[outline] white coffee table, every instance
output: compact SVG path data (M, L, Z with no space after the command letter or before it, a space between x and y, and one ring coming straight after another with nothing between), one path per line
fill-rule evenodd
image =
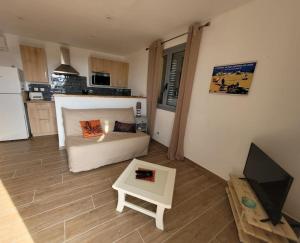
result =
M122 212L124 207L125 206L145 214L156 219L156 227L161 230L164 230L163 219L164 212L165 208L170 209L172 205L172 200L174 188L176 169L166 167L155 164L142 161L137 159L133 159L132 161L123 172L112 186L112 187L118 191L118 198L117 211ZM130 195L132 196L157 205L156 213L129 202L126 199L126 194ZM141 180L135 178L136 173L134 172L139 168L143 168L148 169L155 170L155 181L153 182Z

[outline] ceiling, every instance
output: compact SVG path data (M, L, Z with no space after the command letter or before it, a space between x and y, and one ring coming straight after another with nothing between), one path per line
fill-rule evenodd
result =
M196 21L205 21L219 14L239 6L250 0L62 0L50 0L46 1L40 0L0 0L0 31L10 33L32 38L68 44L74 46L121 55L126 55L145 47L156 38L160 38L173 31L188 25Z

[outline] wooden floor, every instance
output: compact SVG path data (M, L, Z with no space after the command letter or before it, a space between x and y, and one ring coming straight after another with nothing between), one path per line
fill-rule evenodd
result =
M128 164L129 161L103 167L92 171L74 174L68 171L66 152L58 149L58 142L56 136L48 136L26 141L0 143L0 242L114 242L123 243L170 242L174 243L209 242L215 243L228 242L232 243L238 242L237 233L225 191L225 183L219 178L193 163L189 161L167 161L166 148L155 142L151 142L148 156L144 156L140 159L177 169L175 188L172 209L165 211L165 230L161 231L156 228L154 220L147 216L127 208L121 213L116 212L116 192L111 188L112 184ZM154 210L154 205L132 198L128 199L144 207Z

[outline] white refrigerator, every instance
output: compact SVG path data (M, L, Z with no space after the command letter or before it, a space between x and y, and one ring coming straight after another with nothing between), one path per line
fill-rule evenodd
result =
M0 141L16 140L21 139L27 139L29 136L25 107L22 98L22 89L23 83L21 79L20 70L16 68L10 67L6 67L0 66Z

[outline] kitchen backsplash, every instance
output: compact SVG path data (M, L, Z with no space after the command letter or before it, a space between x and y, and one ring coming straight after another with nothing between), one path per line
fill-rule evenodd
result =
M87 90L87 82L86 77L80 76L60 75L52 74L51 77L51 88L54 93L62 93L81 94L83 90Z
M53 94L57 93L64 94L80 94L96 95L119 96L131 96L131 89L123 88L103 87L89 87L85 84L87 84L86 77L81 76L77 76L55 75L53 73L52 77L51 84L28 84L28 91L33 92L42 92L45 100L51 100Z

